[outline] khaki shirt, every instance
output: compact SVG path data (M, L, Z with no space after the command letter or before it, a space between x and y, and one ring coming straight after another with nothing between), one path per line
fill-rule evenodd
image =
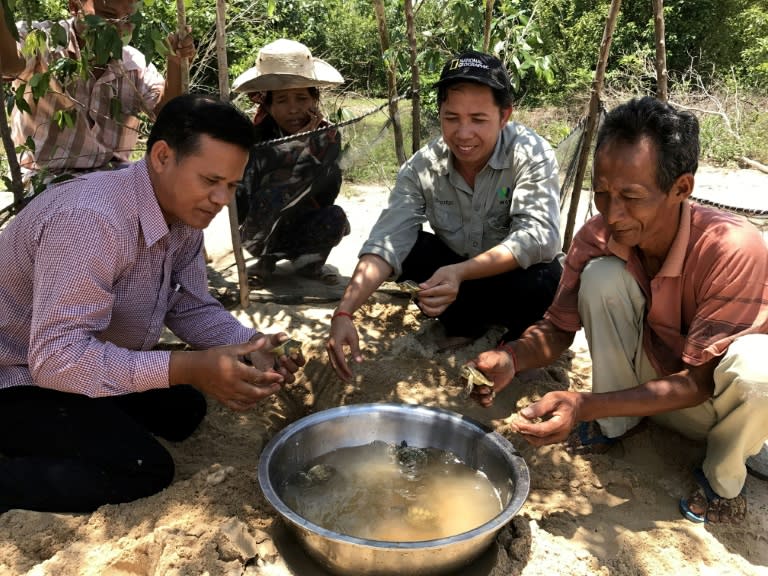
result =
M377 254L394 269L393 277L400 276L403 262L412 248L423 223L428 222L435 234L453 251L467 258L471 258L498 245L504 246L514 255L521 268L552 260L560 253L558 168L554 153L549 144L530 129L513 122L503 127L489 161L476 177L474 189L470 187L454 168L452 155L441 136L434 140L411 157L400 170L387 207L379 217L359 254Z

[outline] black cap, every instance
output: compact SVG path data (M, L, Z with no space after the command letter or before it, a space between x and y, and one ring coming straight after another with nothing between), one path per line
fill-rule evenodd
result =
M466 81L484 84L494 89L499 89L511 92L511 85L505 67L499 59L491 55L475 51L467 51L450 59L444 66L439 80L435 84L435 88L450 82Z

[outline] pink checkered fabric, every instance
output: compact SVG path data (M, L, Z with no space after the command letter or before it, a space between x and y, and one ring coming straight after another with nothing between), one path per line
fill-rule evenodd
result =
M201 231L180 223L166 224L150 183L146 162L142 161L122 170L92 173L47 189L20 212L0 235L0 388L31 384L95 397L123 394L168 386L169 352L150 350L158 341L164 326L197 349L249 341L257 331L242 325L209 294Z

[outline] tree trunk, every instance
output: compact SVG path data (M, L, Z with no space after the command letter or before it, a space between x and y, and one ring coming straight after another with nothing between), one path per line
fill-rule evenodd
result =
M186 20L184 0L177 0L177 23L179 42L186 36ZM181 92L186 94L189 90L189 61L185 58L180 60L181 88Z
M382 54L386 64L387 72L389 111L393 127L395 142L395 149L399 165L402 165L406 160L404 148L402 131L397 103L396 99L397 95L397 91L394 59L388 53L390 46L385 14L383 0L373 0L376 17L378 25Z
M420 131L420 77L417 62L417 44L415 31L413 7L412 0L404 0L404 4L408 39L410 52L411 74L412 122L412 153L416 153L421 146L420 143L421 136Z
M483 52L489 53L490 47L490 42L492 19L494 0L486 0L485 21L484 27L483 48Z
M0 95L2 95L2 99L0 99L0 133L8 164L11 177L11 191L13 194L13 204L20 204L24 195L24 189L19 162L17 157L14 143L12 139L5 104L5 84L4 81L0 87Z
M216 0L216 52L217 56L220 99L228 102L230 92L228 74L228 66L226 48L226 32L225 28L226 16L226 0ZM239 224L237 216L237 209L236 198L233 198L228 207L232 246L237 268L240 302L242 308L248 307L250 300L250 292L239 232Z
M653 0L655 35L655 59L657 79L657 90L656 94L658 99L665 102L668 100L668 74L666 62L665 31L665 25L663 9L663 0Z
M572 240L579 203L582 184L591 147L592 139L596 128L607 61L613 34L621 5L621 0L612 0L601 43L597 67L592 85L588 116L585 131L582 137L580 146L577 169L572 192L563 243L563 251L567 252Z

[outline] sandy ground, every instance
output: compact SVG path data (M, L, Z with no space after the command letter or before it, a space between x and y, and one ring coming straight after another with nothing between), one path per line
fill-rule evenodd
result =
M330 288L285 273L267 290L254 291L248 309L232 311L243 321L267 330L283 330L306 342L307 365L298 381L248 414L236 414L214 403L199 430L186 442L167 445L177 463L176 479L165 492L133 503L103 507L88 515L58 514L12 511L0 516L0 574L59 575L220 575L319 576L326 574L311 562L262 496L256 478L259 455L266 441L279 429L306 414L339 405L380 401L415 403L451 409L495 427L521 451L531 471L531 492L521 511L477 561L459 573L471 576L542 575L705 575L768 574L768 483L749 477L745 488L749 504L747 522L737 527L694 525L680 517L676 502L691 489L690 471L702 458L703 447L653 425L601 456L571 456L559 445L534 450L509 431L506 419L517 409L552 389L590 389L590 361L582 338L552 366L520 375L488 411L463 400L456 374L460 364L490 346L500 332L492 332L472 346L454 353L438 353L433 341L440 331L435 321L420 316L415 306L391 291L381 290L356 317L366 357L351 384L341 383L329 368L322 346L331 313L344 285ZM343 277L350 274L360 245L387 198L383 188L347 189L339 203L348 211L354 230L330 256ZM226 216L217 220L207 234L212 286L236 293ZM712 186L766 193L768 176L744 171L727 174L713 171Z

